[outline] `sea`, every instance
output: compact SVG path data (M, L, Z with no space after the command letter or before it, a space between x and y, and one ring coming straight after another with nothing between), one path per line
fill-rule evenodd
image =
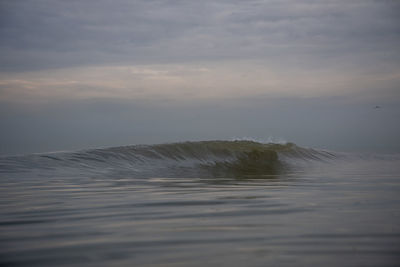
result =
M278 144L240 140L236 141L218 141L186 142L151 145L137 145L66 152L47 153L0 157L0 266L312 266L400 266L400 154L346 153L301 147L292 143Z

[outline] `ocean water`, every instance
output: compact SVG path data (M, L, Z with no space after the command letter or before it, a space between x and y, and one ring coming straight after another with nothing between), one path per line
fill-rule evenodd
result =
M248 141L208 141L146 146L131 146L73 152L38 154L0 158L0 266L400 266L400 155L388 155L339 153L298 147L293 144L264 144Z

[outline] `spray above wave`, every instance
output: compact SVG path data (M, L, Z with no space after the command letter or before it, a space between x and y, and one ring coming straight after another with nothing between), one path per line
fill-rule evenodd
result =
M275 175L287 169L291 162L295 160L325 160L336 156L331 153L298 147L292 143L281 144L265 143L243 141L212 141L188 142L153 145L140 145L87 150L78 152L38 154L0 158L0 173L19 173L24 172L45 174L57 172L67 175L80 173L123 175L146 177L151 176L176 177L191 176L202 177L206 176L223 177L242 177L254 175Z

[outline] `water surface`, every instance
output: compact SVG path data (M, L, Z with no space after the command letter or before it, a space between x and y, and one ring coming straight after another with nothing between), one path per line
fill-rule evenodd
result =
M13 266L205 266L398 266L400 259L400 157L396 155L361 155L337 153L301 148L294 145L267 145L245 141L241 142L207 142L146 146L135 146L74 152L6 157L0 158L0 265Z

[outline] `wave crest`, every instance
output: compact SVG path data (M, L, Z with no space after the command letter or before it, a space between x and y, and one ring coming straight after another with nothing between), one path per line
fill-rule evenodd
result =
M31 172L36 169L42 176L45 171L84 173L89 172L93 174L116 173L127 175L144 177L151 176L177 177L186 176L211 176L224 177L254 175L274 175L285 169L292 159L311 160L320 160L335 156L333 154L299 147L292 143L280 144L267 143L267 144L251 141L208 141L173 143L168 144L128 146L97 149L67 153L52 153L0 158L0 171L9 173L16 172Z

